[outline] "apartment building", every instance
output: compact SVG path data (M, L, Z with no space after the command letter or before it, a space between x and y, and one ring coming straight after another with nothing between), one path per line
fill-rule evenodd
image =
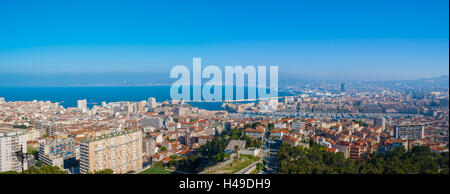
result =
M346 159L350 157L351 146L352 146L351 142L341 141L336 144L336 149L337 147L338 152L342 152L344 155L344 156Z
M301 131L305 130L305 122L300 121L296 121L292 123L292 129L296 130Z
M40 144L39 149L39 160L43 162L48 165L57 166L63 168L64 166L64 160L77 157L76 156L75 149L75 143L73 139L74 138L67 137L69 138L51 139L46 140Z
M257 139L261 139L261 141L264 137L265 129L266 128L258 126L257 129L248 128L244 130L245 134L246 135L253 138Z
M143 136L141 130L136 130L130 129L117 132L82 140L80 147L80 173L91 173L105 169L109 169L113 170L115 174L123 174L132 171L137 171L142 168L143 164L142 149L142 140Z
M423 139L424 137L424 126L422 125L398 125L394 126L394 137L398 139Z
M365 155L367 148L366 146L362 145L354 145L350 146L350 158L353 160L358 160L362 159Z
M0 172L11 171L21 171L21 162L12 154L18 151L22 148L22 151L26 153L27 151L27 135L25 134L25 130L14 129L6 128L0 128ZM27 166L27 161L24 161L24 170L26 170L28 165Z
M164 126L164 119L162 117L156 116L148 116L141 118L140 122L140 126L144 127L153 127L157 129L158 129Z

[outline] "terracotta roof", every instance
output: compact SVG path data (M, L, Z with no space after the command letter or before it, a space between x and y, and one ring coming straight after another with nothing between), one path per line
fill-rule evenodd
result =
M259 133L264 133L264 130L260 129L256 129L248 128L244 130L244 132L248 132Z

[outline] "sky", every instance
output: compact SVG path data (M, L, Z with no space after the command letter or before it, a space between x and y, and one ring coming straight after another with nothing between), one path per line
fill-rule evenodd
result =
M449 69L449 0L422 1L414 0L380 0L350 1L346 0L288 1L239 1L233 0L199 1L195 0L185 1L83 1L26 1L0 1L0 75L8 75L14 81L14 75L25 75L110 74L115 76L148 73L155 73L169 77L170 68L176 65L192 66L192 57L201 57L204 65L243 65L279 65L280 79L286 77L313 79L392 80L427 78L448 75Z

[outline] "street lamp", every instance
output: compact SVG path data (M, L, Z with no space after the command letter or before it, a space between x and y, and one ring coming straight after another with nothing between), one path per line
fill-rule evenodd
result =
M24 170L24 162L27 158L28 159L29 154L23 152L23 148L21 144L20 149L20 150L15 152L14 151L12 155L16 157L17 157L17 158L21 163L21 169L23 174Z

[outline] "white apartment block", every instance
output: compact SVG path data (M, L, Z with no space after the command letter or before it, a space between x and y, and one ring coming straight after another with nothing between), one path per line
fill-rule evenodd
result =
M148 100L148 107L152 109L157 107L157 103L155 98L154 97L150 97Z
M85 99L81 100L77 100L77 108L84 110L88 109L87 108L87 100Z
M27 152L27 136L24 130L4 128L0 128L0 172L11 171L21 171L21 162L12 154L14 153L22 148L25 153ZM27 163L28 162L24 161L24 170L28 169L27 168Z
M398 125L394 126L394 137L398 139L423 139L424 137L424 126L422 125Z

